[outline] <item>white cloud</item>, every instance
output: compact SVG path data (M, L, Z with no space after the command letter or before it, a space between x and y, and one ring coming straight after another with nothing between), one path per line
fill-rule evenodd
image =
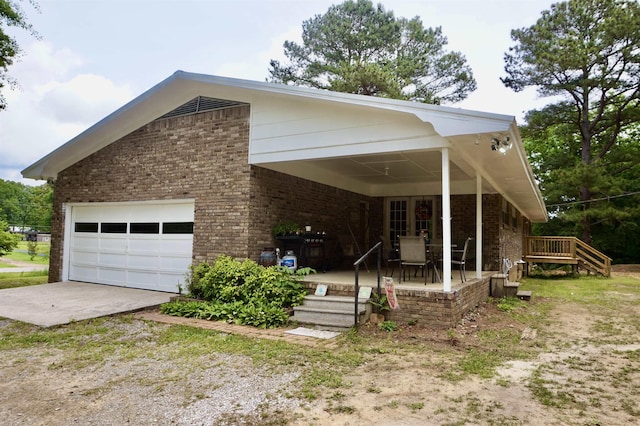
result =
M131 89L126 86L120 86L100 75L78 73L84 63L80 56L66 48L56 49L49 42L34 42L24 50L30 53L8 71L19 81L20 89L4 93L9 107L0 113L0 178L34 184L33 180L21 180L19 171L59 146L125 103L133 97Z
M42 83L43 78L52 79L62 78L74 70L85 64L82 58L67 48L55 49L51 43L42 41L35 41L24 47L23 51L27 53L23 56L9 69L9 73L18 79L19 86L23 89L7 93L5 97L14 96L19 96L24 89Z
M296 25L270 38L264 49L258 52L249 59L251 60L236 62L227 62L215 67L214 74L222 76L260 81L264 81L269 75L269 64L272 59L287 63L287 59L284 53L283 45L285 41L294 41L298 43L302 43L301 30L300 25Z
M70 80L63 82L52 81L38 88L43 93L38 106L41 113L49 116L56 121L66 123L92 124L121 106L132 98L131 90L127 87L119 87L111 81L102 76L90 74L82 74L74 77Z

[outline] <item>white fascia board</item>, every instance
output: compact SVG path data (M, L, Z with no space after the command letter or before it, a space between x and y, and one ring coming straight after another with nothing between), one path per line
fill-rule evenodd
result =
M335 145L311 148L299 149L286 149L261 153L250 153L249 158L249 163L258 165L263 164L291 161L333 158L360 155L387 153L398 152L398 146L402 146L402 151L404 152L416 150L435 149L448 146L448 142L443 138L435 137L422 137L411 139L376 141L368 141L345 145ZM275 140L274 145L279 144ZM285 146L291 145L281 144Z
M545 203L530 166L519 131L514 119L505 133L511 138L512 147L503 158L496 152L492 152L491 155L495 155L497 163L485 164L482 161L479 157L474 156L472 152L456 147L455 154L472 167L476 174L478 174L492 187L506 198L509 202L517 207L534 222L546 222L548 219ZM511 175L526 183L526 192L533 195L535 199L536 209L525 208L518 203L511 195L512 191L503 183L496 181L496 176L495 171L496 164L502 168L509 168ZM524 187L520 188L524 191Z
M514 143L521 166L525 174L530 188L535 196L536 202L542 213L541 213L540 217L534 218L536 222L548 222L548 214L545 202L534 176L533 171L527 157L524 147L524 145L520 138L517 126L514 121L512 125L512 137L517 136L516 143Z
M23 177L39 179L57 177L58 172L148 123L197 96L223 94L231 100L250 102L252 92L266 92L284 96L292 96L384 109L413 114L423 121L431 123L441 136L481 133L502 132L505 127L505 122L513 121L513 117L467 110L366 96L332 92L323 90L192 73L177 70L173 75L156 85L22 171Z
M222 77L178 71L175 75L179 75L194 81L225 86L229 86L263 92L270 92L276 94L351 104L414 114L422 121L432 123L441 136L447 136L479 133L504 132L508 131L511 124L515 120L514 116L470 110L458 108L376 97L336 92L318 89Z

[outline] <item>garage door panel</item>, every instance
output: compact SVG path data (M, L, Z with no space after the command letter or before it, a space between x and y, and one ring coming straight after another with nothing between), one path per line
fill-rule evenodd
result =
M153 239L148 239L130 238L128 247L130 253L159 253L159 247L162 243L159 238Z
M104 266L99 268L98 278L100 283L121 286L125 286L127 275L125 270L121 268L109 267Z
M127 278L132 287L171 292L178 292L178 283L182 282L180 275L174 274L154 272L134 271L129 270Z
M86 250L95 251L98 249L99 241L97 234L86 234L76 233L73 239L73 244L75 249L80 250Z
M99 257L99 267L123 268L127 268L127 256L120 253L106 253L102 252Z
M99 256L97 252L85 251L75 251L73 255L71 261L79 265L83 265L88 267L97 266L99 263Z
M184 289L184 273L175 273L173 274L162 274L159 278L159 284L165 291L170 292L178 292L178 285L181 285Z
M189 270L188 269L191 263L191 257L171 256L161 256L160 267L163 270L172 271L176 272Z
M105 204L97 203L73 206L71 216L72 224L69 253L69 279L83 281L171 292L178 292L177 284L183 282L192 260L194 205L192 201L182 203ZM162 234L164 228L168 234ZM77 223L81 225L74 228Z
M80 281L92 282L94 283L98 282L98 270L95 266L91 265L88 266L77 264L74 269L74 279Z
M150 270L156 272L159 268L160 264L158 256L154 255L134 254L129 254L128 259L129 259L130 269Z
M117 252L121 253L126 251L128 246L126 239L126 237L120 237L120 239L110 238L102 238L100 241L100 250L106 252Z

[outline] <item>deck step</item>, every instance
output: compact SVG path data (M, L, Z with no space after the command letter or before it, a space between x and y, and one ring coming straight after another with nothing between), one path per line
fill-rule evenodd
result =
M528 290L521 290L516 293L516 298L517 296L520 300L529 301L530 301L532 296L532 291Z
M517 297L518 290L520 283L516 282L506 282L504 285L504 293L505 297Z

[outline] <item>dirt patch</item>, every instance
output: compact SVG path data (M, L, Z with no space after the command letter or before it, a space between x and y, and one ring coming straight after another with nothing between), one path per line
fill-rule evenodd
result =
M546 311L538 329L532 329L500 311L494 303L483 303L452 330L435 330L418 326L405 326L388 339L388 353L382 353L365 366L357 368L348 377L348 391L338 395L324 394L325 403L315 404L302 412L298 425L312 424L317 426L382 424L419 425L488 424L531 425L638 424L640 417L635 401L636 389L640 384L640 347L639 330L640 305L633 303L632 297L620 312L603 310L593 306L554 301L552 310ZM485 379L472 375L459 375L460 361L474 351L487 350L486 337L501 333L521 336L513 344L524 351L539 346L537 355L503 362L497 369L497 375ZM361 334L384 338L385 332L373 327L364 327ZM539 297L534 303L551 303Z
M635 273L640 274L640 264L615 264L617 265L612 265L612 272L617 273Z
M70 355L65 350L66 336L73 333L73 325L58 328L60 336L34 347L6 349L0 362L0 415L6 425L123 424L167 424L220 425L224 424L363 425L454 425L475 424L532 425L638 424L640 416L636 401L640 375L640 305L632 300L638 292L615 298L614 307L571 303L534 298L521 315L536 316L525 321L501 311L496 303L483 303L467 315L454 330L433 329L420 324L401 324L397 332L388 333L373 325L360 328L358 347L364 361L343 373L341 386L318 386L315 400L299 400L301 377L307 370L294 364L278 372L256 367L249 358L221 353L190 354L190 341L169 344L157 340L160 332L170 326L141 320L110 319L104 324L118 344L106 352L89 339L86 343L87 350ZM632 276L640 281L640 267L617 267L613 276ZM478 369L495 362L497 375L467 374L464 369ZM351 344L346 342L320 351L338 352ZM508 343L511 356L503 360L491 356L505 352ZM0 320L0 331L15 326L12 321ZM42 338L36 327L31 334L34 342ZM178 357L165 356L165 352L182 351ZM323 368L329 373L335 366L328 365Z

